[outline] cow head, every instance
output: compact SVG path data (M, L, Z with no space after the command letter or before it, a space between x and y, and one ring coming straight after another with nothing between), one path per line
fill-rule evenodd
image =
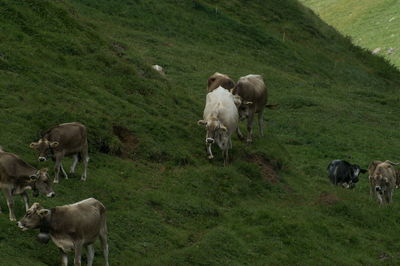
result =
M34 196L39 196L39 193L44 194L48 197L53 197L55 196L55 192L53 191L50 179L48 175L48 170L47 168L43 168L39 170L34 174L30 176L30 178Z
M206 130L207 130L206 139L206 143L208 144L212 144L216 141L218 142L223 139L226 134L227 136L227 129L220 121L216 119L213 119L208 121L204 120L199 120L197 124L205 126Z
M46 209L43 208L40 204L36 202L29 208L23 218L17 223L18 227L25 231L29 229L33 229L40 228L42 225L44 217L45 219L49 214L50 216L50 210Z
M252 107L253 103L254 102L249 101L241 100L241 103L239 107L238 106L239 119L242 121L248 118L250 113L250 108Z
M366 173L367 171L366 169L362 169L359 165L353 164L355 165L351 165L351 173L352 173L350 181L350 188L353 188L358 181L359 181L358 176L359 178L360 173Z
M33 142L30 144L30 148L32 148L38 151L39 155L38 160L42 162L47 160L48 157L51 157L53 153L53 149L59 146L59 142L55 141L50 141L46 139L41 139L37 142Z
M378 174L373 177L375 182L375 190L377 194L381 196L384 195L386 191L388 191L390 187L390 183L388 178L380 174Z

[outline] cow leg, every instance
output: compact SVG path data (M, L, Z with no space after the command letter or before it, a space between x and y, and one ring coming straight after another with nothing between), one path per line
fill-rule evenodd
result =
M104 264L105 266L109 266L108 258L109 252L107 238L107 228L104 220L104 223L99 233L100 242L103 253L104 259Z
M247 137L247 142L250 143L252 142L252 137L253 125L254 113L253 111L249 111L249 113L247 123L248 136Z
M26 211L28 211L29 207L29 201L28 194L25 192L23 192L22 197L24 201Z
M59 183L59 174L61 166L61 163L62 157L58 156L56 157L55 170L55 174L54 183Z
M62 162L60 165L60 168L66 180L67 178L68 180L68 176L66 172L63 167Z
M61 251L61 265L64 266L68 266L68 255L60 249Z
M210 159L210 160L214 158L213 153L212 155L211 144L206 144L207 146L208 159Z
M87 174L87 169L89 158L87 151L82 153L82 157L84 168L83 173L81 177L81 180L84 181L86 180Z
M73 156L74 160L72 164L70 169L70 173L73 174L75 173L75 169L79 159L77 154L76 154Z
M81 259L82 247L83 247L81 242L76 242L74 246L75 255L74 260L74 265L77 266L81 266Z
M93 262L94 254L94 250L93 245L88 245L87 248L87 264L88 266L92 266Z
M10 189L4 189L4 193L6 197L7 203L9 210L9 217L10 221L16 221L16 219L13 208L14 207L14 203L11 191Z
M258 114L258 122L260 134L260 136L264 136L264 129L263 131L264 124L263 117L264 109L262 109Z
M223 156L224 154L223 158L224 156L224 166L227 166L229 163L229 158L228 153L229 149L227 147L227 149L223 151Z
M243 140L244 138L244 137L241 131L240 130L239 124L236 130L237 135L240 140Z

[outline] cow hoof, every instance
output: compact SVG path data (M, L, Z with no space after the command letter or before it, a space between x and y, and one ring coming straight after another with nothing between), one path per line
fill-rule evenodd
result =
M86 178L81 177L83 178L79 179L84 182L85 180L86 182Z
M53 182L54 184L58 184L60 182L58 180L54 180Z
M11 217L9 218L11 222L16 222L16 218L13 218Z
M210 156L208 156L209 161L210 160L214 158L211 154Z
M247 143L250 144L252 143L252 139L247 139Z

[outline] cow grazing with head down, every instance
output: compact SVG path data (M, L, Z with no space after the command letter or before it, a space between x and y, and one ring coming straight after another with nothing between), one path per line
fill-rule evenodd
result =
M244 120L247 119L247 129L248 131L247 142L252 142L253 125L253 121L255 114L258 114L258 123L261 137L264 135L263 126L263 115L265 107L269 108L273 108L278 105L267 105L268 95L267 88L263 80L262 76L258 75L246 75L248 76L241 77L238 81L232 92L234 95L238 95L241 99L241 103L238 108L239 112L240 120ZM238 127L237 131L239 138L243 139L243 135Z
M232 147L231 136L238 126L238 112L234 102L233 95L227 90L222 87L219 87L206 95L206 104L203 115L203 120L199 120L197 124L205 126L207 131L206 136L206 145L209 159L214 158L210 147L213 143L217 144L223 152L224 162L225 166L228 162L228 150Z
M80 157L83 162L84 168L81 180L85 181L87 176L87 165L89 160L88 153L87 131L85 125L75 122L70 123L64 123L51 128L45 132L43 136L38 142L34 142L30 144L30 147L37 150L39 154L38 161L46 161L48 157L55 159L55 176L54 183L59 183L59 172L62 171L67 180L68 176L63 167L62 160L65 156L74 156L74 161L69 171L73 174Z
M228 90L230 90L234 88L235 84L232 79L228 76L227 75L216 72L208 78L207 89L208 92L210 92L216 89L221 86L222 87Z
M362 169L359 165L354 164L350 164L349 162L342 160L334 160L328 165L327 170L328 176L332 183L336 185L342 186L346 188L354 188L356 183L359 181L358 177L360 173L366 173L367 171L366 169Z
M392 166L400 163L394 163L388 160L383 162L376 160L371 162L368 168L369 176L370 188L370 192L371 196L375 196L381 205L391 203L394 190L395 189L397 180L396 179L397 174L396 173L396 169Z
M38 170L33 167L14 154L6 152L0 149L0 187L4 192L9 210L9 218L12 222L16 220L13 207L14 206L13 195L21 195L25 203L26 211L29 207L29 200L27 192L28 190L32 190L35 197L40 193L44 194L48 197L54 197L55 194L51 186L51 183L47 173L47 169L45 168ZM1 214L1 207L0 212Z
M48 209L43 208L39 203L34 203L22 219L18 222L18 226L23 230L34 229L41 229L37 239L44 243L48 243L50 237L55 245L60 248L62 259L62 265L68 265L68 259L67 252L75 251L74 265L81 265L81 255L83 246L87 248L87 255L88 265L92 265L94 256L94 252L93 243L99 238L102 246L105 264L109 266L108 259L107 227L106 222L106 210L103 204L94 198L90 198L70 205L59 206L54 208Z

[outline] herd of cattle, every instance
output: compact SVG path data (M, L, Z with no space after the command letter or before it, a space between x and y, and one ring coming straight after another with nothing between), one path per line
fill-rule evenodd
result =
M21 195L25 204L26 214L17 224L22 230L39 229L38 240L46 244L50 239L60 248L62 257L62 265L68 265L67 252L75 251L74 265L81 265L81 255L83 247L87 248L87 255L88 265L92 265L94 256L93 242L99 237L106 265L108 265L108 252L106 214L106 210L103 204L94 198L90 198L71 204L48 209L35 202L30 208L27 190L32 190L34 196L41 194L51 197L55 196L47 168L37 169L25 162L17 155L4 151L0 147L0 187L4 192L9 210L9 219L15 222L13 195ZM273 108L278 105L267 104L268 96L267 88L261 75L248 75L240 78L236 84L229 76L219 73L214 73L208 80L206 102L202 119L197 122L206 128L206 148L209 159L213 159L212 144L216 143L222 151L225 165L229 163L228 151L232 148L232 135L235 131L240 140L245 138L239 128L239 120L247 120L247 134L246 141L251 144L253 137L253 119L258 113L259 134L263 137L263 114L265 108ZM37 142L31 142L30 147L38 152L38 161L43 162L50 158L55 161L55 175L53 183L59 183L60 170L67 180L68 176L61 162L66 155L74 158L69 172L73 174L79 160L83 163L82 181L86 180L89 157L86 127L80 123L74 122L61 124L48 129ZM389 161L373 161L366 170L342 160L333 160L328 167L328 175L333 184L352 189L358 181L359 174L368 172L371 189L371 195L375 195L378 201L382 204L391 202L394 189L400 184L400 171L395 169L392 165L398 165Z
M362 169L359 165L351 164L346 161L340 160L334 160L329 164L327 169L328 175L332 183L347 188L354 188L359 179L358 178L360 173L369 173L370 195L378 200L380 204L386 204L391 203L394 189L399 187L400 183L400 170L393 167L400 164L400 163L394 163L388 160L382 161L375 160L369 164L368 169Z

